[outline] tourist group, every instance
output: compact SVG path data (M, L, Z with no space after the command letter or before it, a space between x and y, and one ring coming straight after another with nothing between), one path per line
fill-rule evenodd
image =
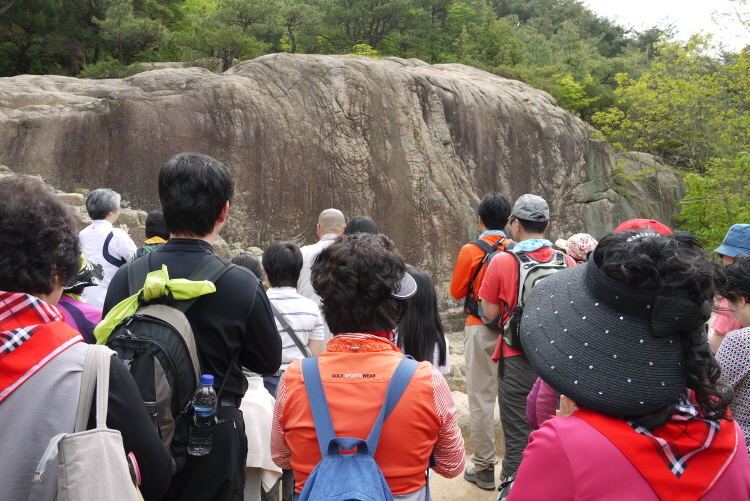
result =
M733 224L718 249L704 249L695 237L650 219L628 219L598 241L586 230L554 243L546 238L552 221L548 201L532 193L511 201L498 192L482 197L475 216L481 233L457 254L449 291L466 312L463 342L468 420L462 432L447 375L451 373L450 346L442 327L437 290L429 273L408 265L395 245L368 216L347 219L339 209L326 209L318 215L316 243L300 247L292 241L273 242L260 256L240 251L230 261L214 253L214 243L232 210L235 183L228 167L200 153L181 153L162 165L157 180L161 210L150 212L145 222L146 240L138 247L125 225L118 225L120 194L103 187L85 197L91 224L79 233L69 208L37 179L8 176L0 180L0 329L0 468L0 499L7 501L85 501L132 500L259 501L484 499L482 489L499 500L663 500L750 501L750 224ZM429 488L433 474L457 479L459 496Z

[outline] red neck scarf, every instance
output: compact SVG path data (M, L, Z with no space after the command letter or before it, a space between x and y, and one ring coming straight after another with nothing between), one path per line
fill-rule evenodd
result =
M701 498L719 479L731 463L737 451L738 438L734 422L725 420L714 421L703 418L697 405L690 400L692 394L681 402L680 406L669 422L651 431L625 420L584 408L576 411L573 415L585 421L607 437L630 461L648 482L660 499L668 499L672 501L695 501Z
M22 293L0 292L0 403L53 358L60 353L74 344L83 341L81 334L63 323L63 318L58 309L33 296Z

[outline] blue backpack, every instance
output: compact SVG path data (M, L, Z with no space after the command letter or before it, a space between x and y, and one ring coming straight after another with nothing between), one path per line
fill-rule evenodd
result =
M393 496L379 467L374 459L384 420L388 417L398 402L417 368L418 363L410 357L404 357L398 366L388 386L384 403L367 440L344 437L336 437L322 383L318 366L318 357L303 359L302 366L306 389L311 408L322 457L321 461L310 474L300 495L299 501L393 501ZM340 449L350 450L357 447L355 454L341 454Z

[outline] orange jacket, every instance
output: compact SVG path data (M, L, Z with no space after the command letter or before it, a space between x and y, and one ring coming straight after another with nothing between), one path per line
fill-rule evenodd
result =
M445 379L434 370L429 362L421 362L399 402L384 424L375 457L393 494L407 494L425 487L425 475L430 454L434 451L438 466L434 469L444 476L454 476L462 472L464 460L463 442L455 417L455 409ZM328 344L328 350L318 357L319 368L335 431L338 437L367 438L381 408L390 379L403 356L394 344L384 339L369 335L337 335ZM278 388L272 440L272 454L277 465L294 470L296 493L301 491L309 475L322 458L301 370L301 361L294 361L289 366ZM433 372L437 375L440 388L435 388ZM355 344L357 351L350 349Z
M450 289L451 295L457 300L462 300L467 296L469 283L474 273L485 255L484 251L479 247L471 242L462 247L455 264ZM484 276L487 270L487 266L480 271L474 284L474 296L478 301L478 296ZM482 319L469 314L466 321L466 325L483 325ZM493 245L503 236L496 234L489 234L481 238ZM501 245L497 250L502 250L505 248Z

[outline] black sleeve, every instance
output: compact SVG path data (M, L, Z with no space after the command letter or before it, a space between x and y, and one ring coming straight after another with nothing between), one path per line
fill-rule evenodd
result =
M107 427L121 431L125 453L133 452L137 460L142 477L141 492L145 500L156 500L163 496L169 485L172 473L172 461L169 452L162 442L146 411L138 389L129 372L117 356L112 355L110 367L110 380L107 419ZM95 416L96 410L94 398L87 429L96 428Z
M239 358L243 366L259 374L274 374L279 368L281 364L281 338L278 332L268 299L259 281L255 280L256 286L254 300L246 318L242 347Z

